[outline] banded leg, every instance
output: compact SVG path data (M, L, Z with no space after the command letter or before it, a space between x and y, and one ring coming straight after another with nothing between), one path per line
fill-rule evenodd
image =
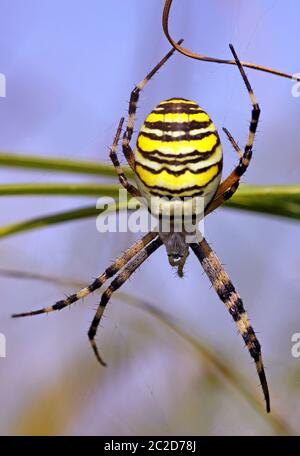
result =
M220 185L213 200L207 208L206 214L207 213L211 212L221 205L222 205L225 200L232 196L232 195L237 188L241 177L246 171L250 163L252 156L252 150L260 114L260 109L254 94L252 88L233 46L229 45L240 72L248 92L252 106L251 119L246 146L237 166L230 174ZM235 141L228 131L224 130L234 148ZM226 194L231 189L235 189L230 196L230 192ZM226 198L222 198L224 194Z
M255 362L257 371L265 398L267 412L270 412L270 401L268 387L263 364L260 345L255 333L250 323L242 301L231 282L229 277L224 270L218 258L204 238L199 244L190 244L191 247L201 264L209 279L221 300L223 301L236 324L239 331L251 355Z
M236 152L238 154L239 158L242 158L243 154L243 153L235 139L234 139L232 135L227 128L223 127L223 130L227 136L227 137L233 148Z
M129 103L128 116L127 127L124 133L122 145L123 153L130 167L134 170L135 168L135 161L133 152L130 146L130 143L132 136L134 128L136 112L137 104L141 90L143 90L148 82L154 75L173 54L176 51L173 47L166 55L147 75L136 87L132 90ZM181 44L184 40L180 40L177 44Z
M132 259L136 255L143 249L157 236L157 232L150 232L139 240L124 252L124 254L118 258L107 268L103 274L99 276L88 286L62 300L58 301L52 306L24 313L14 314L11 316L14 318L37 315L63 309L64 308L87 296L102 286L108 279L112 277Z
M237 180L233 185L222 194L218 196L216 196L215 201L216 202L213 203L218 202L218 204L221 204L231 198L238 188L241 180ZM237 153L240 159L242 159L243 155L243 153L239 146L229 131L225 128L222 130L226 133L227 137L233 148ZM222 200L220 203L220 199Z
M162 245L162 241L158 235L155 239L141 250L124 268L116 277L111 283L109 287L103 292L99 306L89 329L88 334L89 339L92 347L97 359L101 364L105 366L106 364L101 357L99 353L95 339L96 333L105 309L113 293L121 287L129 278L136 269L153 253Z
M219 193L219 188L213 200L205 210L205 215L206 215L212 212L226 201L231 198L238 188L241 180L237 180L234 184L222 193ZM243 153L239 146L229 131L225 128L223 128L223 130L226 134L230 143L235 151L236 151L240 158L242 158L243 154Z
M119 179L120 183L128 192L131 196L136 197L141 196L141 195L138 189L133 185L129 183L125 174L122 168L117 155L117 147L122 129L122 127L124 122L124 118L123 116L120 120L118 127L112 146L110 150L110 158L114 166Z

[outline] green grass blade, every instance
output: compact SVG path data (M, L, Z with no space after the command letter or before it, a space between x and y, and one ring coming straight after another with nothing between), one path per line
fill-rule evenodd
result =
M101 162L89 161L74 159L55 157L46 157L30 155L21 155L10 153L0 152L0 167L6 166L7 167L31 169L47 171L69 172L72 173L96 175L111 177L116 177L115 169L112 165ZM128 173L128 176L132 176L132 172L126 166L125 168Z
M41 228L60 223L78 220L90 217L95 217L103 212L104 210L109 211L109 210L113 211L116 209L117 211L127 208L126 202L121 204L116 204L116 207L113 206L102 209L98 209L94 206L90 206L81 208L77 208L72 210L62 212L34 218L0 227L0 238L4 238L14 234L30 231L34 229Z
M87 196L91 197L110 196L116 198L118 197L120 186L113 184L110 185L93 183L18 183L14 184L4 184L0 185L0 196L27 196L31 195L38 196L48 195L65 196Z
M277 215L299 220L300 218L300 186L272 186L268 187L243 185L230 201L225 203L226 207L258 212L265 214ZM0 186L0 195L52 195L89 196L93 197L98 196L110 196L117 199L119 187L118 185L88 184L75 184L71 183L61 184L10 184ZM38 228L40 228L54 224L96 216L101 212L93 206L89 206L47 216L43 216L7 225L0 227L0 238ZM127 206L122 203L123 205L119 206L119 210L123 209Z
M282 216L300 220L300 186L256 186L242 185L234 197L225 203L224 206L232 208L258 212L261 213ZM96 175L116 178L115 170L113 166L102 162L89 161L55 157L43 157L31 155L22 155L0 152L0 166L15 167L48 171L69 172L74 173ZM38 195L40 189L40 194L51 194L96 196L97 191L96 187L92 188L94 184L70 184L69 188L63 186L63 184L57 184L56 189L54 184L36 184L11 184L11 188L8 185L0 187L0 195L9 195L33 194ZM128 177L133 177L132 171L127 167L125 167ZM37 185L36 189L33 185Z
M95 216L100 212L94 205L89 207L79 208L59 213L34 218L10 224L0 227L0 238L2 238L15 234L49 226L54 224L76 220L85 218Z
M233 197L229 201L225 202L224 207L252 211L267 214L281 216L300 220L300 186L258 186L242 185ZM16 184L6 184L0 185L0 196L26 196L31 195L40 196L45 195L68 196L86 196L90 197L111 196L117 199L120 186L115 184L110 185L94 183L18 183Z
M257 212L265 214L276 215L290 218L300 220L300 186L258 186L242 185L236 193L230 200L226 202L224 206L236 209L240 209Z

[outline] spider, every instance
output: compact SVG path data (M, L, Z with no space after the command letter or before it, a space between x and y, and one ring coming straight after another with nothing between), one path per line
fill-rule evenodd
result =
M110 151L110 156L121 184L132 197L145 197L148 203L152 197L156 197L161 203L160 207L172 208L172 198L177 196L183 205L197 197L204 198L204 216L215 210L234 194L239 185L240 179L249 166L252 155L252 148L259 119L260 109L248 79L233 46L229 45L249 95L252 107L252 115L246 144L243 152L228 130L223 128L232 146L239 155L239 162L227 178L220 183L222 170L222 148L217 130L208 114L195 102L181 98L173 98L162 102L149 114L139 132L134 153L130 145L135 123L137 103L141 92L149 81L172 55L175 49L170 50L167 54L131 92L128 113L127 126L123 135L122 150L125 157L136 178L137 187L129 182L120 164L117 154L118 141L121 135L124 118L121 119ZM131 246L88 286L49 307L29 312L14 314L13 317L21 317L46 313L65 308L98 289L110 278L115 277L103 293L98 307L88 332L90 342L97 359L102 365L106 365L99 353L95 339L97 330L107 304L113 293L123 285L140 265L161 246L165 245L170 265L177 268L178 275L183 276L183 268L190 249L194 252L218 295L229 311L255 363L266 403L266 411L270 412L270 398L262 358L260 344L250 323L242 301L220 261L203 236L200 241L188 243L186 230L176 231L174 219L167 233L162 228L161 212L155 215L159 218L159 231L151 231Z

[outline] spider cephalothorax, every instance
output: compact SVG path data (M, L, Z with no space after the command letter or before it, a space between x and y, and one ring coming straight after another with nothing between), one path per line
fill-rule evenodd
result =
M146 119L139 133L134 154L130 145L134 127L137 103L140 92L151 78L169 58L174 53L173 48L146 77L132 90L129 106L127 127L123 136L122 147L124 155L136 178L138 189L128 181L117 157L117 146L122 130L124 118L120 121L110 154L121 184L132 196L145 199L150 212L159 219L159 229L150 232L128 249L87 287L56 303L52 306L34 311L14 315L14 317L34 315L61 309L68 306L99 288L110 278L115 276L108 288L103 293L98 308L91 325L88 334L94 352L99 362L105 364L100 356L95 340L96 332L107 304L114 291L121 287L138 267L154 252L164 244L166 248L170 264L178 268L178 274L182 277L184 264L190 249L195 253L216 292L227 308L235 323L255 363L265 398L267 411L270 411L269 393L263 365L260 345L250 323L242 301L216 255L203 237L197 238L195 231L184 228L178 231L178 224L182 217L178 217L177 209L187 210L188 227L217 208L237 190L240 178L245 172L251 160L253 142L259 118L260 110L244 70L232 46L229 45L247 89L252 105L252 114L247 141L242 152L228 130L224 129L233 147L238 153L240 157L238 165L221 184L222 152L218 133L208 114L194 102L180 98L175 98L161 102ZM172 217L169 230L163 229L161 221L164 217L165 211ZM198 205L199 197L203 204Z

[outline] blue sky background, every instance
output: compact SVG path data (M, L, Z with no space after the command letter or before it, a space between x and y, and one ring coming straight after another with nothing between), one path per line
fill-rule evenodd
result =
M98 300L98 294L59 314L17 321L9 319L12 312L49 305L74 289L29 281L1 279L0 331L6 334L8 357L0 360L1 389L0 433L135 434L271 434L270 426L237 394L221 382L216 389L207 369L188 347L151 318L115 299L109 305L98 340L110 366L105 372L98 368L91 354L86 333ZM131 90L170 48L161 29L162 0L95 1L0 0L0 71L7 77L7 98L0 98L0 150L13 152L108 161L108 150L120 116L125 115ZM291 334L300 331L299 295L300 291L299 226L293 221L221 209L206 220L206 236L221 259L242 297L261 342L274 406L289 423L299 430L300 360L291 357ZM195 51L223 58L231 58L228 43L233 43L241 59L263 64L292 73L300 72L298 49L298 23L300 4L295 0L218 1L174 0L170 26L173 36L185 38L185 46ZM145 298L174 317L221 356L225 356L260 393L254 367L229 317L204 276L196 259L189 257L184 280L178 279L168 265L165 252L162 248L134 276L123 290ZM132 234L98 234L94 220L90 219L12 237L0 243L0 266L90 282L106 265L137 238ZM239 73L235 67L195 61L178 54L174 56L147 87L140 99L137 126L160 100L176 96L194 99L210 114L218 128L227 127L242 146L245 142L251 107ZM300 99L291 96L292 81L248 69L248 75L260 103L262 114L251 166L243 182L254 184L299 184L299 120ZM19 198L1 199L0 224L92 203L84 198ZM2 169L1 182L87 181L88 177ZM230 171L237 159L221 132L225 157L224 176Z

